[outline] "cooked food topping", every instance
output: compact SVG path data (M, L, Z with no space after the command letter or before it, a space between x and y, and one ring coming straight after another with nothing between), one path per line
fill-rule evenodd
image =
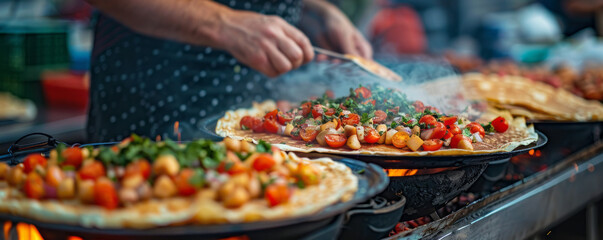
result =
M464 117L444 115L436 107L426 106L420 101L409 101L405 95L398 91L377 86L372 88L361 86L351 90L348 96L334 99L325 94L322 98L303 102L299 107L285 112L275 109L268 112L263 117L253 116L244 116L240 119L239 126L242 130L249 130L256 133L263 132L290 136L293 139L306 141L306 146L310 146L315 142L324 147L339 148L346 147L356 151L366 144L381 144L392 145L396 148L413 151L436 151L443 148L455 148L473 150L472 142L482 142L487 135L495 132L502 133L508 130L509 125L503 117L498 117L494 121L484 125L476 122L471 122ZM456 139L464 141L454 141Z
M0 163L0 180L6 180L10 186L19 189L25 197L32 199L77 199L84 204L93 204L111 210L151 199L163 199L175 197L191 197L196 195L213 196L226 208L238 208L251 201L264 201L265 205L272 207L287 202L297 189L302 189L308 186L319 184L323 176L322 171L310 164L298 159L294 161L285 153L265 142L260 142L257 146L241 141L228 138L222 143L217 143L207 140L198 140L183 145L169 140L162 142L153 142L146 138L133 135L114 146L96 148L90 147L82 148L61 146L50 152L48 159L38 153L28 155L22 164L11 167L4 163ZM276 122L278 110L268 114L262 123L262 129L273 131L272 125L279 126ZM342 142L337 137L345 138L336 134L330 141ZM274 119L275 123L263 124Z

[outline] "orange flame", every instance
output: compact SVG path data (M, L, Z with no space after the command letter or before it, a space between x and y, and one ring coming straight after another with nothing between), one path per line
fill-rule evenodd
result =
M389 177L395 177L410 176L415 175L418 171L418 169L386 169L386 171Z
M22 223L18 223L16 227L19 239L39 240L43 240L43 239L35 226L28 224Z
M24 223L18 223L16 226L16 232L18 236L14 236L10 236L10 230L13 225L12 223L7 221L8 222L5 222L3 227L4 239L13 239L17 237L17 239L30 240L44 240L43 238L35 226L33 225L28 224ZM70 236L66 239L69 240L82 240L82 238L75 236Z
M434 174L446 171L451 170L457 169L459 167L451 167L449 168L437 168L415 169L384 169L384 170L388 175L390 177L400 177L418 175L423 175Z
M529 155L532 155L530 156L534 155L534 151L535 153L534 149L530 149L532 150L529 150L528 154L529 152Z
M177 135L178 141L179 144L181 141L181 132L179 130L179 121L176 121L174 124L174 135Z

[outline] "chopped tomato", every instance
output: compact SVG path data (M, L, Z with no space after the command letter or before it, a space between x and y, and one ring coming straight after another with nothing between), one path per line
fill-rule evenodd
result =
M443 141L439 139L432 139L424 141L423 145L423 150L428 151L434 151L438 150L442 147L443 143Z
M388 108L389 112L394 112L392 113L397 114L399 111L400 107L398 106L394 107L396 108L389 109Z
M329 108L325 113L325 115L330 116L334 115L336 111L334 108Z
M444 125L448 126L453 125L457 122L457 116L453 116L449 117L443 116L445 117L441 117L439 120L444 123Z
M263 132L264 130L263 120L259 118L255 117L253 119L252 117L251 128L253 131L254 132Z
M249 129L251 129L253 125L252 126L253 121L253 117L249 116L244 116L240 121L240 126L243 127L243 126Z
M333 91L331 90L326 90L325 93L327 97L333 99L335 96Z
M299 134L302 139L307 142L311 142L316 139L316 135L317 136L319 132L317 128L315 127L308 127L306 128L301 130Z
M437 122L437 120L431 115L424 115L424 116L420 118L419 123L422 123L426 125L427 126L435 126Z
M266 132L273 133L277 133L280 125L275 121L277 120L271 119L265 119L263 123L263 128Z
M293 120L293 117L291 113L287 113L279 112L277 116L277 120L281 125L285 125L289 122Z
M307 102L301 105L302 110L302 114L305 118L308 114L312 113L311 112L312 103L311 102Z
M96 204L110 210L118 207L119 203L118 195L114 186L112 182L109 179L103 178L95 182L93 190L94 200Z
M347 139L344 134L329 134L325 136L326 144L333 148L337 148L341 147L345 145L347 141Z
M297 174L298 180L302 180L305 185L313 185L318 183L320 179L319 176L318 170L312 165L307 163L300 162L297 167Z
M368 100L367 100L361 103L361 104L365 105L370 103L371 104L374 106L376 105L376 100L374 99L370 99Z
M427 106L424 108L431 110L429 111L434 112L441 113L441 111L435 107L431 106Z
M296 127L295 126L291 132L291 135L292 139L297 140L302 140L302 139L299 133L302 131L300 128Z
M356 96L361 97L367 99L371 97L372 95L371 91L368 88L364 87L360 87L356 89L355 90Z
M424 103L420 101L415 101L412 105L415 107L415 111L418 112L423 112L425 108L424 104L422 104Z
M125 171L124 178L129 176L133 176L139 174L145 179L149 179L151 172L151 166L149 162L147 160L143 159L139 159L131 163L126 166Z
M280 184L276 183L278 184L273 184L268 186L265 190L265 198L268 202L268 205L271 207L276 206L283 203L286 203L289 199L291 195L291 191L287 185L285 184Z
M454 135L459 134L463 133L462 132L459 126L453 124L448 126L449 132L453 134Z
M469 137L465 136L462 134L458 134L452 137L450 144L450 147L455 148L457 148L459 144L459 142L464 141L469 141L469 143L471 143L471 139Z
M431 137L428 139L439 139L443 138L446 134L446 130L447 131L446 127L443 123L439 122L438 121L433 129L433 132Z
M395 147L399 148L403 148L406 147L407 143L407 142L410 137L408 133L404 131L399 131L393 135L392 139L392 143Z
M72 166L76 168L79 168L83 160L82 152L80 148L76 147L73 147L63 150L62 155L65 160L64 159L63 165L68 165Z
M505 118L499 116L491 122L492 125L496 131L502 133L506 132L509 127L509 125Z
M253 164L253 168L257 171L265 171L271 169L276 163L275 159L273 158L271 154L266 153L262 153L254 160Z
M469 129L472 134L478 132L482 138L485 137L485 131L483 127L478 123L476 122L472 122L465 127Z
M312 107L312 115L315 119L316 118L323 115L324 111L323 106L319 104L317 104Z
M339 107L344 110L347 110L347 107L344 106L343 103L342 104L341 102Z
M231 152L227 152L227 159L223 160L218 166L216 170L221 173L227 173L231 175L242 173L247 171L247 167L243 164L239 158ZM228 157L229 153L233 155L233 157Z
M25 194L28 198L37 199L41 199L44 195L44 182L42 178L39 174L35 172L32 172L27 175L23 188Z
M347 113L347 118L344 114L344 116L342 119L342 123L345 125L355 125L359 123L360 122L360 118L358 114L352 113L348 114Z
M81 179L84 180L90 179L91 180L95 180L100 177L105 176L105 169L102 163L98 161L93 161L93 162L83 166L82 167L79 171L78 174Z
M64 176L64 175L61 169L57 166L49 166L46 172L45 180L47 184L54 187L58 187L59 183L63 180Z
M37 153L33 153L28 155L27 155L23 162L23 166L24 166L23 170L25 173L29 173L35 170L36 166L46 167L47 163L47 160L41 154Z
M190 183L190 179L194 176L195 173L193 169L187 168L188 169L183 169L173 180L173 181L177 188L180 195L185 196L189 196L195 193L196 192L196 188Z
M376 123L381 123L385 121L387 117L387 115L384 111L380 110L376 110L378 111L375 111L375 117L373 118L373 122Z
M446 133L446 135L444 135L443 139L449 139L453 137L454 135L451 131L447 130Z
M364 141L368 143L375 143L379 140L381 136L380 135L376 130L371 127L365 127L365 134Z
M267 113L264 117L264 119L269 120L269 119L272 120L276 120L278 112L278 110L276 109L272 111Z

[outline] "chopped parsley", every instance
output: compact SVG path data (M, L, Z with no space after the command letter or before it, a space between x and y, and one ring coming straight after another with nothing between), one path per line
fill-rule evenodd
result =
M495 132L495 130L492 124L490 123L489 123L485 125L484 124L480 124L484 129L486 133L490 133Z
M56 147L57 157L58 163L62 163L65 159L62 155L62 152L67 148L65 144L63 143L58 143Z
M189 180L189 183L195 187L198 188L204 187L202 186L205 185L206 181L205 180L205 172L200 168L196 168L194 174Z
M465 128L462 130L462 134L468 137L471 137L472 135L469 128Z
M268 143L260 139L256 147L256 152L265 153L272 153L272 148L271 144Z
M227 162L226 161L225 168L224 166L225 171L229 171L234 165L234 162L229 162L231 161Z
M368 114L366 113L362 113L362 115L360 119L360 121L362 124L366 124L367 123L374 118L375 115L373 111L372 113Z

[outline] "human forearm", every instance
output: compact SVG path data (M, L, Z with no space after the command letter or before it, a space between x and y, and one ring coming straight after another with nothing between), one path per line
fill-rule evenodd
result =
M241 62L271 77L287 72L311 60L314 55L311 44L304 34L281 18L277 16L268 16L251 11L235 10L214 2L205 0L86 0L99 9L123 24L140 33L147 35L226 50Z
M227 7L212 1L176 0L167 1L161 0L86 0L101 11L137 32L147 35L200 45L223 48L220 33L220 21L226 14L230 14L233 10Z

